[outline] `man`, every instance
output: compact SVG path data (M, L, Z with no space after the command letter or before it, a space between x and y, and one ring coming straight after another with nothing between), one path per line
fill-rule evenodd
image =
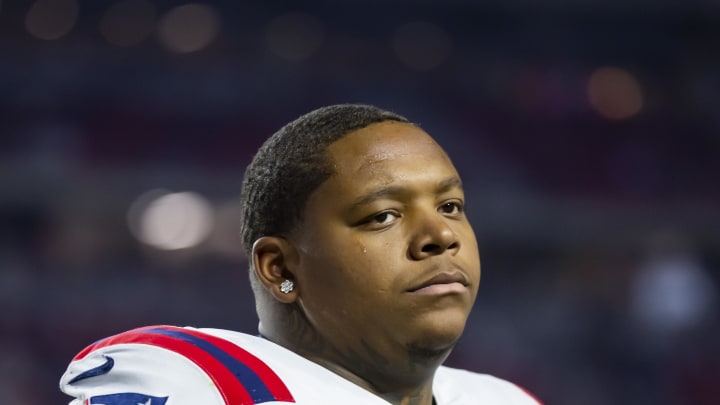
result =
M72 404L167 404L297 404L538 405L537 401L519 387L497 378L441 366L462 334L480 282L480 263L475 236L464 212L464 197L461 181L450 159L427 133L401 116L369 105L338 105L318 109L295 120L278 131L261 148L246 171L243 187L243 244L250 260L251 278L259 320L259 337L223 330L158 326L132 330L95 343L76 356L61 381L62 390L77 398Z

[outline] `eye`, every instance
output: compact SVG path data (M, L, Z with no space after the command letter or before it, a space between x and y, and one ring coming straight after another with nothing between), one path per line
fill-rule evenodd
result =
M372 215L361 221L358 225L366 229L371 230L379 230L384 229L392 224L400 218L400 213L393 211L383 211Z
M369 217L368 223L380 224L382 225L391 223L399 217L395 214L391 212L386 211L381 213L380 213L370 218Z
M463 208L462 203L455 201L451 201L453 202L447 202L441 205L438 210L443 213L446 214L458 214L463 212Z

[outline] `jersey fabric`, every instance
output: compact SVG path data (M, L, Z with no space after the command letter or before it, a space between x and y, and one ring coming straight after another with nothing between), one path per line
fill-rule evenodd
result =
M61 391L75 398L69 405L247 405L262 404L337 405L389 405L387 401L317 364L263 338L227 330L186 328L168 326L152 326L132 330L99 341L87 347L74 357L60 382ZM521 388L509 382L492 376L441 366L436 372L433 384L433 392L437 405L536 405L541 404Z

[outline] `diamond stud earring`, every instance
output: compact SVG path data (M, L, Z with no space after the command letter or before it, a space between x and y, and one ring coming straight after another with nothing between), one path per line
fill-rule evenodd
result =
M284 293L285 294L287 294L294 290L294 282L288 279L285 279L280 285L280 291Z

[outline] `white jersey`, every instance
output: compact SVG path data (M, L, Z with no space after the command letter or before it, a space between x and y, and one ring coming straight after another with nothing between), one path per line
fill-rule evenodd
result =
M387 401L317 364L263 338L227 330L184 328L168 326L153 326L131 330L96 342L79 353L72 361L59 383L62 391L75 398L69 405L248 405L261 404L338 405L389 405ZM437 405L539 405L538 401L520 388L508 382L491 376L441 366L436 372L433 384L433 392Z

